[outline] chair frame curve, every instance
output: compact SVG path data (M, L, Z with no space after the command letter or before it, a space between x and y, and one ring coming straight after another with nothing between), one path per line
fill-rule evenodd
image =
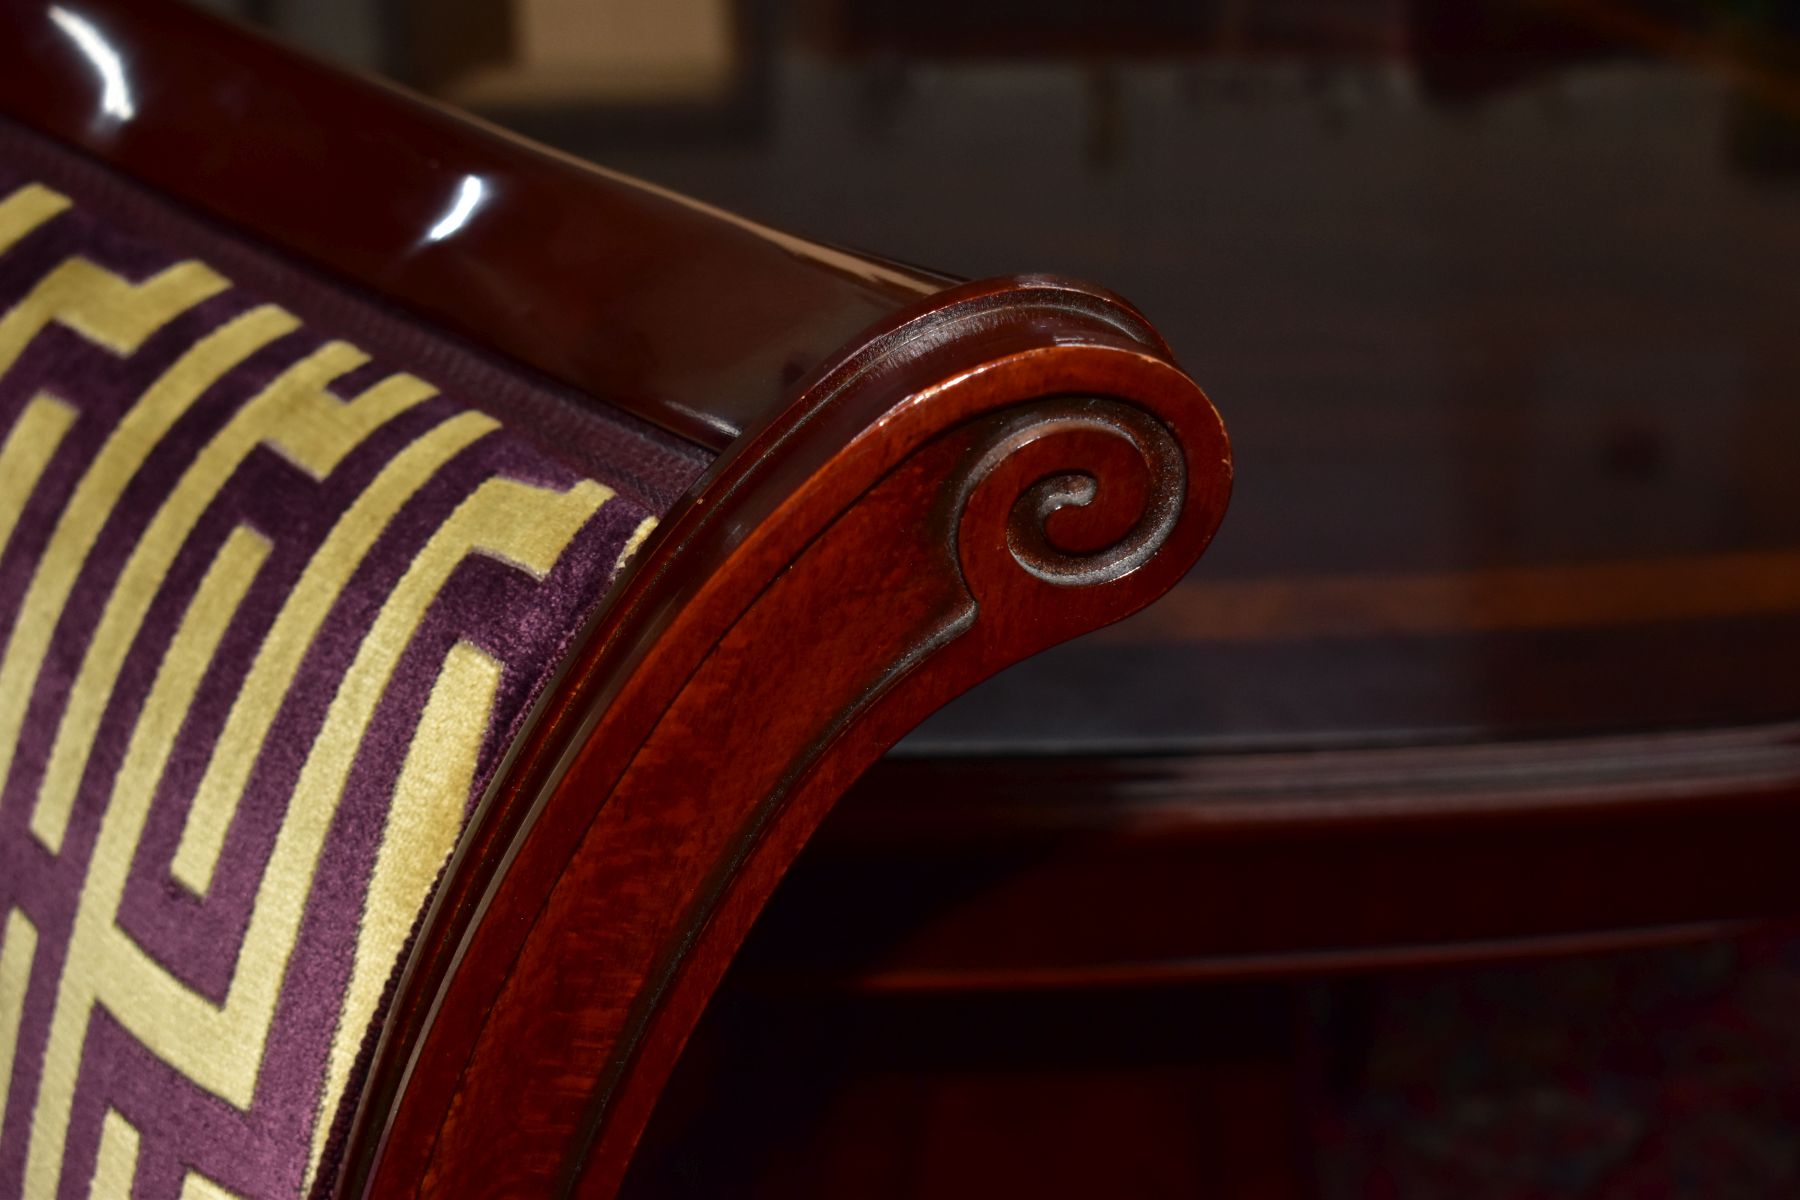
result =
M406 957L361 1090L331 1141L337 1195L613 1195L682 1046L756 914L835 799L895 741L937 707L1010 663L1137 610L1174 584L1199 557L1222 519L1232 480L1229 447L1218 414L1140 313L1100 288L1043 276L968 283L803 241L565 158L386 86L350 77L208 15L162 0L87 0L81 8L139 90L138 111L125 122L99 111L96 82L37 0L0 19L0 112L254 239L517 364L661 426L718 456L614 585L479 803ZM492 180L491 206L463 237L425 245L420 230L458 178ZM320 215L295 188L383 197Z

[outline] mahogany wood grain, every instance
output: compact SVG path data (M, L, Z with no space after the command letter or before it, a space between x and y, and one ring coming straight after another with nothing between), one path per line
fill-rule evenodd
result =
M927 713L1010 662L1139 609L1181 579L1217 530L1230 488L1230 457L1219 416L1137 311L1099 289L1038 276L963 285L813 245L564 160L385 88L352 80L183 7L99 0L76 9L27 5L10 16L0 55L0 110L238 228L533 367L723 452L645 544L543 698L474 814L407 957L345 1140L328 1152L340 1196L614 1194L669 1070L740 941L791 859L849 783Z
M1220 425L1196 389L1168 365L1133 314L1098 295L1040 282L971 285L849 355L793 408L787 424L729 454L654 540L594 642L464 848L437 906L378 1059L371 1105L399 1095L373 1184L382 1195L404 1185L504 1194L548 1177L592 1195L610 1195L684 1037L764 898L837 794L922 715L1010 660L1123 613L1173 584L1217 527L1229 474ZM1076 485L1047 503L1037 483L1073 475L1092 485L1091 516L1067 522L1089 493Z
M345 74L175 0L87 0L69 5L11 0L0 50L0 108L275 248L328 270L433 323L716 450L780 413L794 382L867 325L947 283L944 277L811 243L523 141L386 84Z

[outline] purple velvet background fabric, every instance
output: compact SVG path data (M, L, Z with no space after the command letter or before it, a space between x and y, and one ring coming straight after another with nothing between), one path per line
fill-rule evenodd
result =
M268 538L272 549L224 630L160 779L131 782L154 791L113 924L187 988L219 1003L231 985L262 878L298 778L339 685L378 613L422 547L482 483L501 477L564 492L616 460L615 491L580 528L542 580L498 557L471 553L456 566L409 637L360 744L330 823L247 1111L205 1090L153 1054L100 1004L88 1022L56 1196L86 1197L109 1107L139 1131L134 1196L175 1197L192 1171L245 1198L300 1194L329 1047L353 961L364 898L400 768L447 652L463 641L503 664L465 816L578 631L603 596L632 534L698 472L705 458L620 420L600 419L590 444L556 453L514 422L480 437L448 461L398 510L333 603L292 678L231 822L211 889L198 898L169 875L191 801L252 661L307 564L347 509L402 450L471 407L506 417L505 396L530 390L457 347L436 346L423 362L380 358L381 347L416 347L430 336L395 329L393 317L340 297L331 310L369 318L363 329L309 322L258 350L208 388L151 449L88 549L32 688L9 773L0 783L0 913L24 912L39 936L20 1011L11 1077L1 1080L0 1197L24 1194L27 1153L71 926L122 757L175 631L209 565L233 530L245 526ZM93 739L65 836L52 851L28 825L57 729L98 620L138 539L200 449L274 377L334 337L378 354L330 387L342 399L401 369L440 384L430 368L487 388L480 401L442 393L384 423L317 481L265 445L253 449L213 498L148 600ZM199 339L265 300L289 306L284 277L313 301L290 306L302 318L319 309L320 283L236 245L207 261L235 284L176 317L121 356L54 322L35 337L0 381L0 442L42 392L66 402L78 415L32 491L0 559L0 638L10 637L60 515L121 419L160 375ZM33 180L69 196L75 204L0 255L0 314L11 310L55 266L77 255L135 282L192 255L210 234L129 194L131 190L13 130L0 128L0 199ZM253 274L262 290L237 286Z

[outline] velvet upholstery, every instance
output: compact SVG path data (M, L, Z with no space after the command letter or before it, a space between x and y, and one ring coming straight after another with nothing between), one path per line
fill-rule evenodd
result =
M520 385L453 348L439 352L300 272L184 226L182 217L122 202L116 185L13 134L0 138L0 1108L0 1196L289 1197L323 1190L397 962L483 787L620 565L702 463L681 446ZM538 436L549 412L578 435ZM432 366L476 389L443 387Z

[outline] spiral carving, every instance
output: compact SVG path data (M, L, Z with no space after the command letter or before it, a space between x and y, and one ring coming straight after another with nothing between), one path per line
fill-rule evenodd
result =
M1124 577L1151 559L1167 540L1181 511L1186 489L1186 464L1176 438L1154 415L1133 405L1105 398L1066 398L1036 403L1000 420L969 473L959 532L965 564L972 576L1000 563L989 562L1002 549L1013 565L1045 583L1066 587L1092 587Z

